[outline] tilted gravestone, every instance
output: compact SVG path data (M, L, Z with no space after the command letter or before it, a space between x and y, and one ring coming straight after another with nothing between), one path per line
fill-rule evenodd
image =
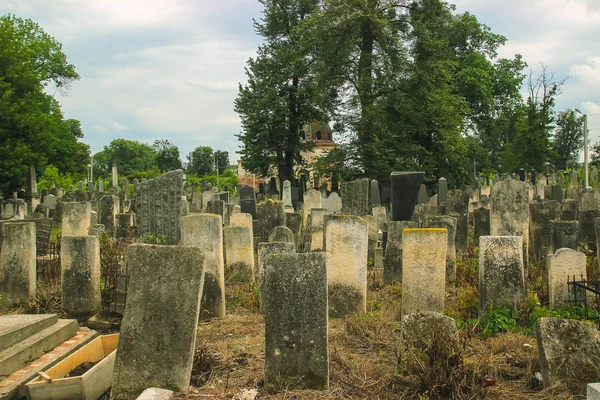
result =
M133 399L149 387L159 387L183 393L189 388L196 340L198 318L201 298L203 294L204 266L204 256L199 248L184 246L165 246L134 244L127 248L127 263L130 276L128 290L127 300L121 327L114 370L111 398L118 399Z
M185 214L182 199L183 194L184 174L182 170L177 170L166 173L160 177L140 182L139 185L139 190L136 194L137 220L137 233L139 237L150 235L156 237L164 235L166 239L166 243L172 245L179 244L180 240L180 228L179 219Z
M188 216L181 217L181 244L198 248L204 253L204 290L203 288L200 316L201 319L208 319L213 317L220 318L225 317L225 294L223 240L221 216L213 214L197 214Z
M261 288L264 294L265 332L265 388L270 391L280 389L327 389L329 385L327 273L326 255L322 253L301 254L273 254L266 259L264 278Z

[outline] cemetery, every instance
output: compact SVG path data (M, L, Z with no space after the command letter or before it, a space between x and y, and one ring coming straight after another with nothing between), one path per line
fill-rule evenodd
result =
M2 399L98 398L135 399L148 389L168 398L405 398L577 398L591 392L600 380L600 347L598 239L600 219L584 212L600 210L599 191L570 183L577 190L576 207L568 209L567 189L561 189L561 197L544 201L544 192L555 186L556 173L541 178L543 185L507 176L488 181L479 180L467 188L448 190L446 179L440 179L433 197L423 183L423 172L392 173L388 189L376 181L361 180L342 183L339 191L315 190L302 181L275 183L279 195L240 185L226 200L213 200L190 212L190 193L203 192L220 199L217 189L190 187L182 170L174 170L154 179L119 183L115 165L113 185L103 193L104 181L82 186L90 191L63 192L49 203L47 194L31 213L26 202L17 198L4 200L0 254L0 395ZM466 231L456 227L463 215L455 210L464 210ZM332 195L342 207L327 208ZM291 193L294 186L303 194L303 202Z
M164 0L10 1L0 2L0 400L288 400L405 399L600 400L600 134L600 53L594 33L600 33L600 0L471 1L415 0Z

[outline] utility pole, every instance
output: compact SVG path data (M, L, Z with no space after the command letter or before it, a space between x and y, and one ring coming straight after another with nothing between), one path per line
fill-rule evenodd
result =
M586 190L589 186L589 182L588 159L588 137L587 118L587 114L582 113L579 109L575 109L575 111L582 115L583 119L584 147L584 179L585 181L584 186Z

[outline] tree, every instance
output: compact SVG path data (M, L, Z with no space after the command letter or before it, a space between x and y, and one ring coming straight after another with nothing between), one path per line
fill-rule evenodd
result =
M110 176L113 164L116 164L119 175L128 176L138 172L144 172L149 170L156 165L156 154L152 147L147 144L121 138L112 140L108 146L104 146L103 151L99 152L94 155L94 176L101 177L106 177Z
M557 114L556 129L554 133L552 145L556 156L553 163L558 170L564 170L578 166L579 159L579 152L582 148L583 144L583 120L579 118L574 110L568 109Z
M60 106L54 97L43 91L51 85L63 93L67 91L71 83L79 78L74 66L68 63L66 55L62 51L62 45L33 21L16 17L12 15L0 16L0 42L2 46L0 52L0 190L6 193L25 186L28 168L32 164L39 171L43 171L50 158L58 164L59 158L65 160L61 167L63 173L81 171L87 157L85 146L78 145L70 122L65 122Z
M215 163L217 167L218 165L218 170L219 174L223 174L225 170L229 167L230 163L228 151L224 151L218 150L214 152Z
M191 174L195 174L198 176L210 175L214 174L215 170L215 166L214 153L212 148L208 146L199 146L194 149L187 157L188 164L187 168L187 172Z
M239 93L235 101L235 110L240 116L242 124L242 132L237 136L243 145L239 153L246 170L265 176L276 169L281 180L292 180L295 166L304 163L300 153L307 147L300 139L300 132L303 125L321 117L325 114L319 112L319 96L327 97L317 91L316 83L310 74L310 50L303 41L298 29L300 25L314 10L319 0L259 0L264 6L263 17L260 22L255 22L255 31L263 37L265 43L259 46L257 58L248 60L246 71L249 83L239 86Z
M161 171L168 171L180 169L182 168L182 164L180 158L180 153L178 147L171 143L165 139L158 139L153 142L152 148L156 154L156 164Z

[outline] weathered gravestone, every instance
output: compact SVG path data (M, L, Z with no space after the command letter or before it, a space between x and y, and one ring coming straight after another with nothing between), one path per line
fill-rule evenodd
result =
M418 195L418 200L417 202L419 205L428 203L429 201L429 197L427 193L427 189L425 185L421 183Z
M87 202L62 202L62 227L61 232L62 236L87 236L89 232L91 223L91 203Z
M285 222L286 226L291 230L294 236L294 242L297 249L300 244L301 240L303 231L302 230L303 226L302 225L302 214L294 213L285 213Z
M268 241L269 233L277 226L285 226L285 215L282 201L275 200L270 199L258 204L257 208L259 228L259 235L262 242Z
M285 242L269 242L267 243L258 243L257 248L257 259L255 275L255 279L258 281L262 281L265 266L265 262L268 256L272 254L283 253L295 253L295 248L292 244ZM262 299L261 302L262 305Z
M332 215L332 212L324 209L319 209L313 208L308 218L308 222L306 232L305 234L306 238L304 246L305 251L309 252L320 251L324 248L324 224L326 216Z
M217 199L216 200L212 200L208 201L208 203L206 207L206 213L220 215L222 219L222 223L224 222L225 210L225 203L223 200Z
M456 218L449 216L436 216L425 221L422 227L429 228L442 228L447 230L447 241L446 264L446 282L452 282L456 281L456 249L455 244L456 226L457 222Z
M366 222L368 229L368 259L372 263L374 259L375 255L375 249L377 245L378 237L378 222L376 218L370 215L366 215L361 218Z
M595 223L596 219L600 217L600 209L598 210L591 210L583 211L579 212L579 244L582 249L588 250L592 252L596 252L596 236Z
M332 192L327 198L323 198L322 201L323 208L328 209L328 210L336 213L340 213L342 209L342 200L339 195L335 192Z
M370 203L371 207L380 206L381 204L381 200L379 188L379 184L377 180L371 180L370 183Z
M126 212L128 213L117 214L116 219L117 223L116 238L127 238L132 236L132 230L135 225L135 214L130 212Z
M11 306L27 302L35 298L36 290L36 231L34 222L6 222L1 225L2 237L0 256L0 306Z
M446 273L447 230L438 228L420 229L407 228L403 230L402 248L402 314L406 315L416 312L430 311L443 313L444 309Z
M329 316L339 318L351 313L365 314L366 310L367 294L367 270L368 230L367 225L360 217L347 215L334 215L327 218L325 230L325 249L327 257L327 268Z
M101 306L100 277L101 273L100 260L100 242L98 237L94 236L62 236L61 243L61 287L62 293L61 300L61 304L64 309L72 313L88 313L98 311Z
M441 206L442 205L444 205L447 200L448 192L448 186L446 178L441 177L438 181L438 191L437 195L438 195L437 201L438 200L437 204Z
M561 380L573 393L581 395L585 394L587 383L600 381L600 332L591 322L556 318L540 318L534 326L544 387L549 387Z
M519 236L481 236L480 241L479 270L479 306L480 314L487 312L491 306L496 307L510 307L514 309L519 309L520 304L526 297L523 258L523 238Z
M204 264L204 256L199 248L184 246L163 246L135 244L127 248L127 263L130 276L126 307L122 321L113 377L111 399L133 399L149 387L159 387L184 393L189 387L195 348L198 318L201 298L203 294Z
M180 219L185 213L182 200L183 193L184 175L183 170L176 170L166 173L160 177L140 182L139 185L139 190L136 194L136 205L137 233L139 237L150 235L156 237L164 235L166 239L166 243L172 245L179 244L180 240Z
M552 185L551 192L551 200L562 202L563 198L563 189L561 185L555 184L556 185Z
M361 216L371 214L371 207L370 198L371 184L367 178L360 179L348 182L343 182L341 186L342 213L347 214Z
M288 227L284 226L277 226L270 232L268 240L270 242L284 242L289 243L295 246L295 240L293 232Z
M562 248L569 248L574 250L578 250L579 225L579 221L572 221L554 220L549 222L550 228L550 240L548 252L553 253Z
M530 241L529 256L535 260L543 260L550 251L551 246L550 225L550 221L559 219L561 214L561 203L554 201L546 201L542 202L534 202L529 204L530 216Z
M281 389L289 390L296 389L327 389L329 385L327 271L326 255L322 253L302 254L272 254L266 261L264 279L261 288L264 294L265 328L265 386L266 390Z
M308 221L308 217L313 207L314 208L322 208L322 199L320 193L314 189L310 189L303 194L303 207L302 211L303 215L303 224L306 228Z
M225 296L223 239L221 217L213 214L199 214L182 217L180 222L181 232L181 244L183 245L196 247L200 249L204 256L204 283L200 314L200 319L208 319L213 317L220 318L225 317ZM201 269L200 264L195 268Z
M473 223L474 229L474 241L476 245L479 245L479 238L482 236L490 236L490 209L483 207L481 207L474 210L474 219Z
M549 309L567 308L574 304L568 304L569 296L569 291L575 290L575 287L570 287L566 284L568 280L580 280L585 277L586 271L586 259L585 254L568 248L561 248L553 254L548 254L546 267L549 299Z
M246 283L250 283L254 282L254 257L253 240L251 228L238 226L228 226L223 228L225 260L227 267L228 280L232 282Z
M498 183L492 187L492 200L490 214L490 230L492 236L521 236L523 240L524 254L528 254L529 224L529 204L526 184L517 180L509 179Z
M384 257L384 283L389 284L402 281L402 269L403 267L402 258L403 252L402 248L403 238L403 232L405 228L418 228L418 224L416 222L408 221L390 221L388 224L388 231L387 240Z
M449 192L445 204L445 210L446 214L456 218L457 219L456 230L456 249L457 253L464 253L467 249L468 225L469 204L470 194L469 195L470 188L467 190L454 190Z
M425 172L392 172L390 176L391 186L391 221L410 221L416 204L418 199L418 194Z
M293 208L292 196L291 189L291 182L287 180L286 179L283 183L283 198L282 198L284 205L284 207L291 207Z

